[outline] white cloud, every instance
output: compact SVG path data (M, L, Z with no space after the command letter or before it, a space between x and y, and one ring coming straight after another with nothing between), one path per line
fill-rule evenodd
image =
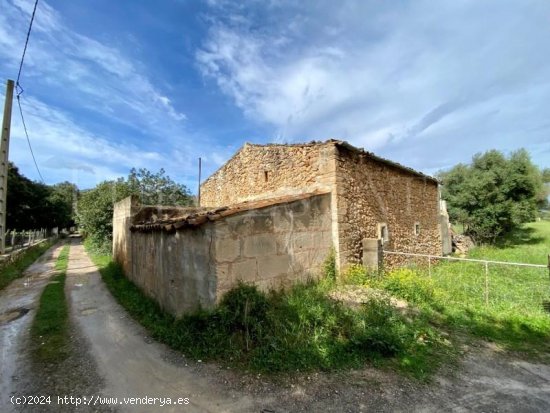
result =
M22 99L22 104L24 111L26 124L33 137L39 137L39 139L32 139L32 143L39 165L45 168L79 170L84 173L82 184L86 186L95 181L105 179L98 171L108 171L107 176L115 176L124 174L132 167L144 167L152 163L159 164L163 158L158 152L144 150L130 143L118 143L110 141L106 138L96 135L81 127L63 112L33 98L27 99ZM10 149L11 158L17 165L30 163L29 153L26 147L27 143L19 116L14 116L12 122L12 145Z
M419 145L431 156L417 158L421 168L434 157L430 141L445 140L448 151L455 150L459 158L489 147L508 149L514 145L527 145L538 138L526 135L524 143L507 139L505 146L498 136L523 133L518 126L528 120L533 126L545 122L542 102L550 100L550 91L544 88L550 77L550 55L541 51L546 50L550 29L544 17L550 15L550 5L545 2L508 3L467 1L438 3L418 1L398 5L357 0L336 4L323 2L308 3L297 9L287 2L282 6L257 6L264 19L253 24L234 24L227 14L242 15L242 10L223 5L223 15L213 6L209 37L195 56L204 76L214 81L249 117L272 125L276 130L273 135L276 140L303 140L340 137L370 149L380 149L403 157L402 162L407 163L406 156L397 149L398 145L410 146ZM512 129L504 130L497 122L486 128L484 114L500 108L508 110L506 120L498 120ZM460 137L460 128L479 131L477 141L471 139L466 147ZM448 128L446 124L457 124L451 135L436 133ZM531 111L522 110L529 103Z
M127 173L129 167L174 168L181 180L188 171L187 166L177 165L159 152L171 150L172 136L182 137L186 115L176 108L166 91L161 89L142 63L130 55L131 50L122 49L71 30L58 12L45 1L41 1L38 6L21 80L24 91L22 100L30 136L45 179L53 182L63 176L63 169L77 170L83 185L87 187L96 181ZM16 75L34 2L19 0L0 0L0 73ZM28 165L24 169L32 176L36 176L24 138L24 134L18 119L18 114L14 109L12 138L16 143L12 146L11 157L17 164ZM151 138L139 141L128 134L128 129ZM156 142L162 142L163 147L153 151ZM85 116L76 116L83 110L88 112ZM126 134L120 134L121 127L126 129ZM113 127L107 130L109 122Z
M123 122L129 119L138 127L145 128L154 134L166 133L166 124L171 124L172 130L181 126L176 123L185 119L185 115L176 109L169 98L152 82L140 63L131 58L127 50L119 49L73 31L66 26L56 11L45 2L40 2L37 12L23 72L22 85L34 84L38 81L62 92L69 101L86 102L87 107L101 114L110 113L113 119L118 119ZM0 18L0 27L26 27L34 3L20 0L3 0L3 12ZM8 46L0 48L0 58L6 59L10 68L15 70L24 42L24 31L0 29L0 44Z

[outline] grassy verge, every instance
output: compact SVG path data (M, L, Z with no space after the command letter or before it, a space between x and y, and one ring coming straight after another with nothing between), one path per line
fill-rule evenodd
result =
M362 267L351 267L342 279L378 291L367 303L351 307L329 298L330 291L343 288L334 278L334 265L324 265L328 277L320 282L297 285L287 291L265 294L250 286L242 285L228 293L217 308L211 311L203 311L177 319L165 313L124 276L120 268L107 256L92 253L92 258L99 267L104 281L114 296L136 320L146 327L153 337L195 359L216 360L249 370L273 373L315 370L329 370L359 367L367 363L394 367L421 379L427 379L444 363L454 362L458 357L458 344L465 340L481 338L498 343L507 349L536 353L547 351L550 335L550 316L542 310L542 300L550 296L550 285L547 270L491 266L486 284L484 266L465 263L433 263L430 271L422 267L398 269L379 277L370 276ZM545 263L550 238L550 222L540 222L528 225L498 246L477 248L470 255L494 260ZM390 301L390 296L401 298L412 304L410 311L398 311ZM484 293L487 285L489 294Z
M372 287L384 289L394 295L415 303L432 322L455 333L464 334L494 342L509 350L543 355L550 350L550 315L543 310L542 302L550 299L550 281L548 269L490 265L486 276L484 264L457 262L443 262L432 266L431 275L425 267L396 270L379 279L364 276L363 283ZM526 225L512 236L501 241L498 246L484 246L470 251L470 257L501 261L547 264L547 255L550 251L550 222L541 221Z
M31 327L32 351L33 357L36 361L48 363L58 362L64 359L68 356L68 351L67 347L68 339L68 308L64 291L66 272L68 264L69 246L65 244L56 262L55 267L58 273L45 288L41 296L39 306Z
M0 291L14 280L22 276L25 270L39 257L57 241L51 240L53 241L47 241L29 248L17 257L16 261L1 267L0 270Z
M138 288L124 276L120 267L112 262L109 256L91 253L92 258L99 268L105 283L118 302L157 339L195 359L215 360L249 370L272 373L297 371L328 370L359 367L369 362L379 365L394 365L420 378L427 378L437 367L442 359L449 356L454 350L448 341L422 317L412 319L401 314L386 299L374 300L367 305L351 308L331 299L327 295L333 284L329 277L321 282L298 285L287 291L265 294L248 285L241 285L227 294L217 308L211 311L203 311L177 319L163 312L154 301L144 296Z

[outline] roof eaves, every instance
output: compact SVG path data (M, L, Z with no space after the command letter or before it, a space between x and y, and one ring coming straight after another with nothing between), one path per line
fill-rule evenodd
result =
M260 209L276 205L298 201L320 195L326 195L330 191L323 191L317 190L317 191L295 195L289 195L280 197L249 201L238 204L231 205L191 214L187 216L164 220L153 223L132 224L129 229L134 232L144 232L161 231L172 232L179 229L188 228L196 228L208 222L216 221L222 218L244 212L256 209Z
M345 141L337 140L330 140L326 142L333 142L336 146L340 146L344 148L354 152L368 157L378 162L383 163L403 171L433 182L439 185L440 181L434 177L431 176L418 171L412 168L403 165L394 161L378 156L373 153L360 148L354 146Z

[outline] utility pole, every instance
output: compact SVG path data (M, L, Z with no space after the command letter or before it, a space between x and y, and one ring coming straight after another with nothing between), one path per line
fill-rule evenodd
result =
M6 218L7 210L6 206L7 200L7 191L9 147L12 107L13 100L14 84L14 80L7 80L6 89L4 110L0 148L0 254L5 254L5 248Z
M201 205L201 187L200 189L201 181L201 174L202 166L201 157L199 157L199 164L198 183L198 207L202 206Z

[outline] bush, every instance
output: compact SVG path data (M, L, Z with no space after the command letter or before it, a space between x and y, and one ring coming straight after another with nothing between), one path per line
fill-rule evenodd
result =
M406 328L403 318L390 303L388 300L373 300L369 301L368 305L363 305L361 317L363 321L361 330L357 332L352 342L352 346L357 350L375 352L387 357L392 356L404 350L407 339Z
M262 339L262 329L266 322L269 304L266 296L257 290L255 286L248 285L240 283L238 287L228 292L223 298L216 312L220 315L221 327L225 328L228 333L233 334L237 333L243 335L245 341L246 351L250 350L251 345Z
M448 210L451 221L462 224L466 234L471 236L476 241L495 243L499 237L509 234L523 223L533 221L537 215L538 206L543 205L548 195L545 191L541 171L531 162L528 152L523 148L506 157L500 151L492 150L482 154L475 154L470 165L459 164L448 171L440 173L439 177L442 182L442 196L448 203Z
M151 332L152 336L191 357L204 360L211 359L263 372L303 371L321 369L335 369L360 366L370 359L395 356L414 345L414 337L403 317L386 302L373 302L358 309L352 309L328 297L323 283L313 282L294 286L288 290L265 294L253 286L242 283L225 295L214 310L202 310L177 320L165 313L122 274L120 267L96 256L94 260L101 265L100 271L111 292L123 306Z

